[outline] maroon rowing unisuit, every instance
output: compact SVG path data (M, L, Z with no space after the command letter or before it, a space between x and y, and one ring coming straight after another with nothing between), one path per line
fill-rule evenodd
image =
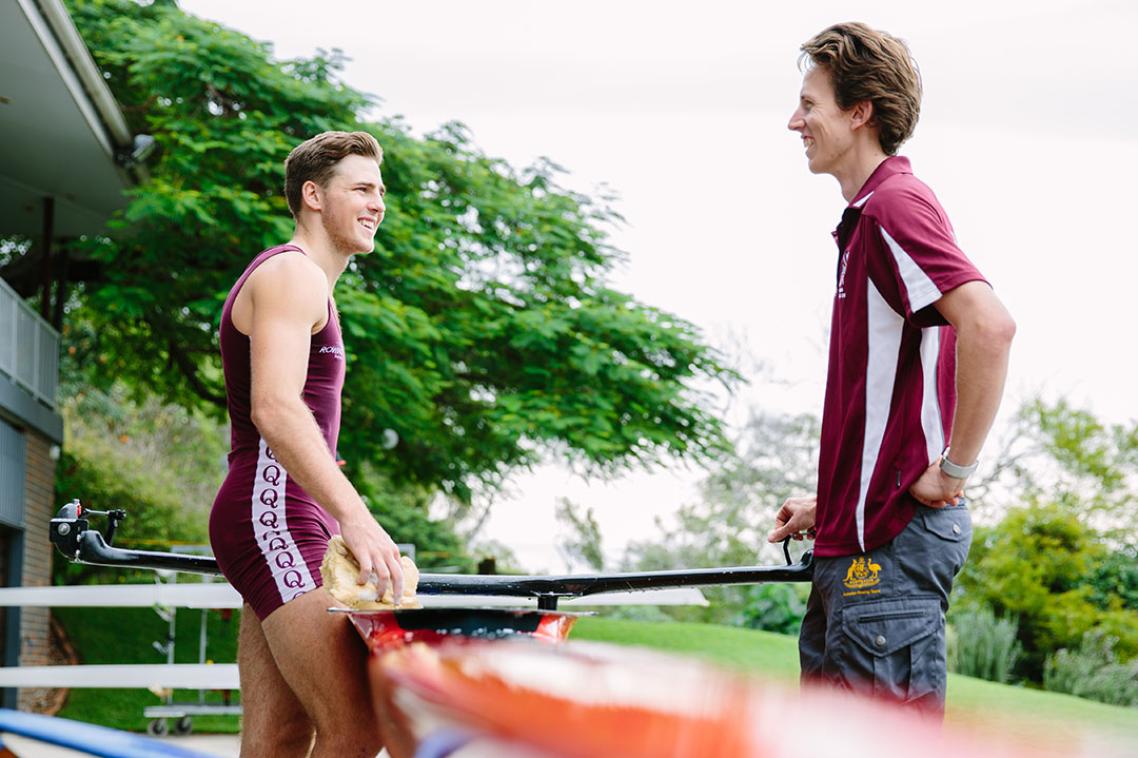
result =
M919 504L907 491L947 445L955 405L955 333L932 304L952 289L983 277L959 249L947 217L931 190L913 176L908 159L894 156L881 163L845 210L834 236L839 250L819 466L815 553L822 558L850 555L874 549L894 539L910 522Z
M329 538L340 531L337 522L294 481L277 460L251 420L250 338L236 329L231 318L232 305L245 282L257 267L272 256L302 249L286 244L264 251L255 257L233 287L224 303L220 327L220 342L231 429L231 447L228 474L216 498L210 516L210 542L222 572L262 620L287 601L322 585L319 569ZM303 396L327 442L329 456L334 458L339 430L345 361L342 339L332 303L329 298L327 324L311 338L307 372Z

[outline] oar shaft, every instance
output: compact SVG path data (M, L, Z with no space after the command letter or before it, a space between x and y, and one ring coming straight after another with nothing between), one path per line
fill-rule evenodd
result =
M608 592L644 590L696 586L810 581L812 574L812 556L807 552L798 563L779 566L752 566L664 570L660 571L549 576L472 575L422 574L417 591L425 595L493 595L517 597L536 597L554 606L558 597L579 597ZM99 530L89 528L87 520L58 517L52 521L51 537L54 544L71 560L82 563L122 568L165 570L206 574L221 574L216 561L211 557L164 552L126 549L107 544Z

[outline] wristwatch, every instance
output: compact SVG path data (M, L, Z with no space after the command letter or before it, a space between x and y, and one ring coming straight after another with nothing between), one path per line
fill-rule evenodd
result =
M946 447L941 456L940 461L940 468L948 477L962 480L966 479L975 472L979 465L978 460L969 465L962 466L952 462L948 457L950 448Z

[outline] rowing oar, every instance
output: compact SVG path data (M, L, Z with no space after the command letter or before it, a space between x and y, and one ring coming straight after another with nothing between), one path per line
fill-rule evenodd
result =
M786 565L663 570L659 571L542 576L532 575L458 575L422 573L417 592L424 595L491 595L536 598L539 609L554 610L560 598L579 597L603 593L697 586L811 581L813 568L812 553L808 551L796 563L790 558L788 541L783 542ZM52 542L71 562L123 568L166 570L205 574L221 574L215 558L165 552L125 549L110 545L116 526L125 518L124 510L93 511L73 501L62 507L51 522L50 537ZM90 525L88 515L106 516L109 522L108 539Z

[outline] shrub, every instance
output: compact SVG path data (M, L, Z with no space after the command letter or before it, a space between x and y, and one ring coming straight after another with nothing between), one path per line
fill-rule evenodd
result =
M948 659L949 669L956 673L1007 684L1023 651L1023 646L1017 641L1018 625L1014 619L997 618L990 608L981 606L967 608L953 614L951 629L953 633L949 636Z
M969 560L957 581L961 602L974 607L987 606L999 617L1016 621L1023 652L1014 674L1040 683L1047 656L1062 648L1075 649L1086 634L1100 629L1118 638L1116 650L1123 661L1138 654L1138 615L1113 593L1110 577L1120 577L1124 585L1128 575L1110 565L1099 588L1094 583L1097 571L1111 555L1101 535L1085 525L1078 516L1055 504L1011 509L997 526L977 528Z
M1120 607L1132 611L1138 611L1138 544L1125 545L1109 554L1096 568L1089 580L1093 589L1092 600L1102 608Z
M1127 706L1138 706L1138 660L1122 663L1115 652L1116 638L1097 632L1086 634L1076 650L1062 649L1048 658L1045 665L1043 681L1045 688L1050 691L1067 693L1109 704Z
M763 584L753 588L749 594L747 605L743 608L743 617L744 625L750 628L765 630L783 634L794 634L798 632L806 610L806 597L810 587L803 585L777 584Z

